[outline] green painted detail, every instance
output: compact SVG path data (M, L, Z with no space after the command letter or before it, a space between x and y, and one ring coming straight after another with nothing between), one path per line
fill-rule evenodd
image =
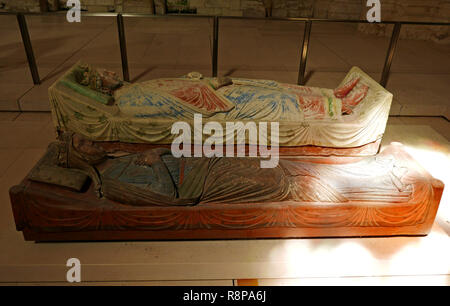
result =
M74 112L74 116L77 120L81 120L85 117L84 116L82 113L78 112Z
M69 115L62 115L61 117L61 121L62 121L64 125L68 125L67 124L70 120Z
M138 129L136 133L138 133L136 134L142 137L146 135L145 131L141 128L139 129Z
M99 117L98 120L99 123L103 123L107 121L108 118L104 115L103 115Z
M328 109L329 117L332 118L334 117L333 106L333 98L329 96L322 90L321 91L322 95L326 97L327 97L328 105Z
M84 96L95 100L96 101L106 105L107 104L114 99L113 98L113 97L101 93L91 89L87 86L82 86L84 85L79 84L74 80L73 80L68 77L64 77L60 82L65 86Z
M328 97L329 111L329 116L332 118L334 116L333 107L333 99L330 97Z
M92 112L94 112L98 110L93 107L88 105L86 106L87 110L88 110Z

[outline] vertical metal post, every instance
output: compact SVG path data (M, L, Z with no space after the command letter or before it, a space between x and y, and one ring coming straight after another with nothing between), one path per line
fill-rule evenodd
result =
M39 84L41 83L36 63L29 34L27 27L26 20L23 14L19 13L18 12L17 17L17 18L22 38L23 43L25 50L29 66L32 76L34 84L38 85Z
M168 14L168 7L167 0L164 0L163 5L163 13L164 15Z
M151 13L154 15L156 15L156 7L155 0L151 0Z
M311 32L312 25L312 21L309 20L305 22L305 26L301 56L299 71L298 78L298 85L305 85L305 75L307 60L308 51L309 47Z
M39 0L40 12L45 12L49 11L48 3L47 0Z
M386 58L380 83L383 87L386 87L390 72L391 65L394 57L398 41L400 34L402 24L398 21L394 26L394 27L391 38L389 47Z
M121 56L122 66L123 75L123 79L128 82L129 82L129 76L128 61L127 57L126 40L125 36L124 23L122 14L118 14L117 17L118 32Z
M213 45L212 64L212 75L213 77L217 77L218 56L218 44L219 18L218 16L214 16L213 23Z

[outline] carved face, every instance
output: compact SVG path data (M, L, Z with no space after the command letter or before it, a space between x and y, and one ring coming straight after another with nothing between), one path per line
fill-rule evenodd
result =
M80 85L88 86L92 89L101 92L105 94L112 95L112 92L123 85L123 83L115 72L109 71L104 69L94 68L88 65L79 65L74 71L75 78Z
M97 69L97 71L102 81L102 86L107 88L114 89L119 88L122 84L122 83L120 79L115 72L110 71L103 69Z
M76 133L73 137L73 145L76 150L83 155L90 158L94 160L99 159L106 157L106 151L98 145L92 141L84 138L81 136L77 134Z

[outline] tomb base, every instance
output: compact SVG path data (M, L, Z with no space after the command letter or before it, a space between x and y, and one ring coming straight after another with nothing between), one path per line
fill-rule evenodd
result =
M27 176L20 185L10 188L11 202L17 230L23 232L25 240L38 241L91 241L136 240L220 239L279 238L328 237L360 237L383 236L428 235L435 218L444 187L442 182L432 177L405 152L401 145L391 145L380 154L392 157L406 169L413 169L408 179L412 187L410 200L396 203L352 200L340 203L324 202L276 202L232 204L214 203L200 203L194 206L132 206L97 197L92 185L79 192L49 184L32 181Z

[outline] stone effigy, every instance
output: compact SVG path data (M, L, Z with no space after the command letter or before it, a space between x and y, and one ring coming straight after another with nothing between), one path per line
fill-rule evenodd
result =
M171 132L173 124L180 121L187 122L194 131L194 119L196 115L201 116L203 125L213 122L219 123L225 132L220 141L225 144L240 133L245 133L246 123L279 122L278 143L281 155L337 155L364 156L376 154L386 126L393 95L358 68L353 67L338 88L334 89L307 87L280 83L273 81L232 78L207 78L194 73L182 78L159 79L133 84L126 83L111 94L104 94L105 89L96 85L87 87L77 82L76 72L80 65L76 65L48 89L54 124L59 132L73 132L95 141L131 143L142 143L154 145L170 145L177 135ZM244 123L233 131L227 131L225 127L226 123ZM242 143L246 145L256 145L247 138ZM202 142L208 138L204 134ZM268 145L272 144L269 138Z
M400 144L392 144L377 156L341 161L342 157L307 160L301 158L281 159L277 168L262 169L255 158L173 158L167 150L162 148L116 157L95 143L77 136L67 144L52 144L46 154L21 185L13 187L10 192L17 229L23 231L25 239L40 241L71 240L206 239L285 237L334 237L359 236L426 235L433 224L444 187L441 182L433 178L407 155Z
M358 68L353 68L339 87L333 90L284 84L271 81L222 78L205 78L195 72L181 78L153 80L136 84L123 83L114 73L78 64L49 89L53 117L58 133L59 142L51 143L46 153L20 185L11 188L10 195L17 230L23 231L25 239L38 241L103 240L259 238L278 237L325 237L427 235L434 221L444 186L425 171L404 150L401 144L392 144L376 155L386 124L392 95ZM269 156L252 155L251 133L240 143L230 145L226 140L240 136L244 131L223 129L213 147L224 144L225 155L220 154L222 149L206 155L205 146L199 148L196 139L205 140L201 132L214 123L215 132L238 122L262 124L269 121L279 127L276 143L266 129L263 134L270 140L271 149L277 148L276 162L264 167ZM176 141L172 132L174 124L182 121L194 134L188 134L181 153L169 143ZM238 152L243 144L249 155L233 155L235 148ZM199 115L203 122L198 125Z
M271 168L260 168L259 158L195 157L175 158L168 149L162 148L147 150L140 153L133 153L120 157L108 157L108 152L100 146L89 140L84 139L77 134L59 145L58 158L60 164L68 168L84 170L92 178L98 195L129 205L187 206L213 202L228 203L256 203L292 201L297 202L326 202L373 201L395 203L408 201L412 193L412 185L405 180L407 170L391 156L366 158L357 162L333 165L312 163L299 160L280 160L278 166Z

